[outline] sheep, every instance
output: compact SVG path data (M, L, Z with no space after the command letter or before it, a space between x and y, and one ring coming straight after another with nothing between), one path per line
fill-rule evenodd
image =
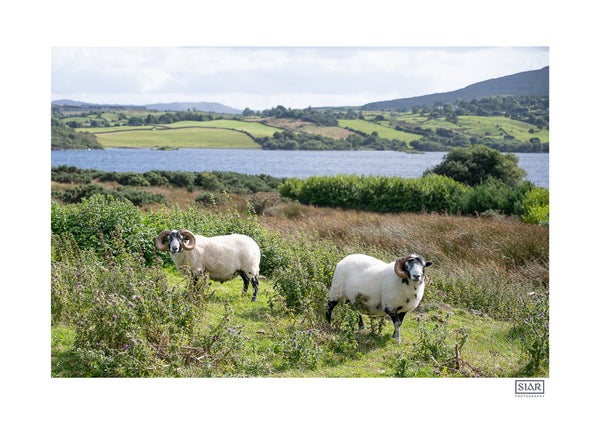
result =
M433 262L424 260L422 256L415 254L400 258L394 262L386 263L373 257L361 254L355 254L344 257L336 266L332 280L327 306L326 317L327 322L331 324L331 316L333 309L342 299L357 306L359 311L359 326L362 330L364 326L360 312L365 313L371 317L388 315L392 319L394 326L393 338L400 341L399 330L406 313L416 308L423 297L424 291L425 267L431 266Z
M259 281L260 248L254 240L246 235L236 234L212 237L204 237L185 230L163 230L156 239L156 246L159 251L164 251L168 250L171 258L180 272L188 265L195 279L206 271L211 280L221 282L229 281L239 275L243 278L244 284L242 293L246 292L251 281L253 288L252 302L257 300Z

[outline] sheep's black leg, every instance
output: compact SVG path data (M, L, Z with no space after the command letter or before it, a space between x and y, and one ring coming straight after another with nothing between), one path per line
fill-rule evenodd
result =
M359 312L358 315L358 322L359 330L364 330L365 327L364 324L362 317L362 316Z
M248 289L250 281L250 280L246 274L242 271L239 271L239 274L242 278L244 282L242 293L246 293Z
M326 319L328 323L331 323L331 319L332 311L334 308L338 303L338 301L333 301L329 300L327 304Z
M387 308L385 308L385 312L389 315L393 322L394 326L395 329L393 334L393 338L399 340L399 330L404 318L406 314L406 312L402 312L398 313L397 311L391 311Z
M253 295L251 301L256 301L258 292L259 282L256 276L253 276L251 280L252 285L253 289Z

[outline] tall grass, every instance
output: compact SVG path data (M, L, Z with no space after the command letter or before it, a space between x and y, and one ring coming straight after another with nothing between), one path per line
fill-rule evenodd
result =
M324 330L316 335L306 329L326 329L324 315L330 282L336 263L348 253L368 253L388 262L414 251L435 263L429 268L424 303L440 302L518 324L514 334L520 339L532 374L548 365L548 327L547 304L527 294L533 291L542 294L548 291L548 228L520 223L510 219L457 217L437 214L381 214L301 207L303 212L289 217L243 217L233 206L227 211L215 212L194 208L165 208L143 213L129 202L96 196L77 205L52 205L52 321L75 327L74 355L84 375L111 376L181 375L181 367L195 366L204 375L211 375L213 367L237 367L248 375L298 366L312 370L319 364L339 361L339 355L355 358L362 340L354 332L356 316L347 305L340 305L333 322L334 334ZM206 332L205 305L212 292L204 280L195 288L186 277L174 286L169 275L170 257L153 249L156 235L164 228L184 228L209 236L233 233L247 234L257 241L262 250L261 271L272 291L268 306L300 319L304 326L287 333L279 329L273 345L259 348L246 342L240 330L230 318L234 312L225 305L221 320ZM267 366L265 357L273 359Z

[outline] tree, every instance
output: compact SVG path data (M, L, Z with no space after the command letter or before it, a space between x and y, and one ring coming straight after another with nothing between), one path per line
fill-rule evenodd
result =
M483 145L476 145L468 147L458 147L453 149L444 156L444 160L432 169L425 171L424 175L431 173L450 177L459 182L473 186L485 182L488 178L492 177L504 183L510 184L514 184L522 180L526 173L523 169L517 166L519 158L515 155L510 153L504 154L496 150Z

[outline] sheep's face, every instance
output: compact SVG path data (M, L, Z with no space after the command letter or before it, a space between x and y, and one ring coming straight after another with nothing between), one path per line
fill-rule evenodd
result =
M165 237L165 241L169 246L169 251L172 253L178 253L183 250L184 238L182 234L178 231L172 231L166 239Z
M426 261L419 255L413 254L407 258L403 265L402 264L402 269L409 279L416 282L421 281L425 274L425 268L432 265L434 263L430 261Z
M159 251L164 251L169 250L173 254L179 253L183 250L192 250L195 246L196 241L194 236L189 230L164 230L159 235L156 241L156 246Z

